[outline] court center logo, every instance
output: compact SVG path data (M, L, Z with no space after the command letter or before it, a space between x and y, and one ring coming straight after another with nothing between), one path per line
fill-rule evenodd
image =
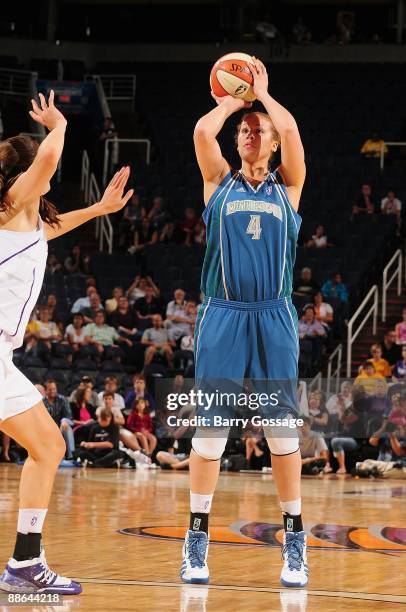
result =
M324 524L319 523L312 525L306 525L305 529L307 533L307 544L310 549L345 551L364 551L402 553L406 552L406 528L393 526L374 525L367 527L333 524ZM239 521L231 525L222 527L211 527L210 532L211 543L245 546L265 546L280 547L283 541L283 524ZM125 535L152 538L156 539L184 541L185 533L185 526L145 526L141 527L119 529L118 533Z

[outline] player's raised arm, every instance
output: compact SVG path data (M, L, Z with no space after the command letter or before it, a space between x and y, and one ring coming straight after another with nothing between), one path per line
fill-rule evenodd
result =
M133 188L124 194L124 190L130 174L130 167L124 167L114 175L106 189L100 201L90 206L63 214L59 216L59 225L45 225L45 234L48 241L64 234L96 217L116 212L122 209L133 195Z
M305 179L306 171L304 157L304 151L298 127L294 118L288 110L271 97L268 91L268 77L266 68L260 60L253 58L254 63L252 70L254 77L254 83L253 88L258 100L263 104L273 123L280 136L281 142L281 165L279 169L283 177L289 194L289 198L294 208L298 208L301 193Z
M20 175L8 191L7 196L17 210L38 200L38 197L49 191L49 182L55 172L62 153L67 122L64 116L54 105L54 94L52 90L47 103L43 94L39 93L40 107L34 99L32 103L33 108L30 112L32 119L49 129L49 133L39 146L37 153L30 167Z
M198 121L195 127L194 134L194 142L197 160L204 180L205 201L206 205L212 193L229 171L229 165L223 156L218 142L217 137L227 119L234 113L242 109L251 105L240 99L236 99L230 96L225 96L219 99L212 94L217 103L217 107L212 110Z

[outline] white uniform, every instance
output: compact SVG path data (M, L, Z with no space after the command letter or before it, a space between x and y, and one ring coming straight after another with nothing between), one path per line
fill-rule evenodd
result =
M39 219L39 225L36 230L28 232L17 232L0 229L0 420L4 420L27 410L37 403L42 399L41 395L31 382L16 368L12 361L12 351L22 345L25 331L31 313L36 303L40 293L44 277L48 248L44 233L43 223Z

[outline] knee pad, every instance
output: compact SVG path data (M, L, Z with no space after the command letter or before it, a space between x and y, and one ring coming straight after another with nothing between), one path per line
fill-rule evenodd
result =
M264 432L270 451L272 455L282 456L292 454L299 450L299 441L297 431L296 429L287 429L265 426L264 428Z
M192 441L192 448L199 456L207 460L214 461L218 460L222 457L228 438L228 431L224 431L205 429L201 430L197 429Z

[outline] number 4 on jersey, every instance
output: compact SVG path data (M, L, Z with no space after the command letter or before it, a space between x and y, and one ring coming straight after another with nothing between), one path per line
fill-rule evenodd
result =
M250 219L249 223L247 227L246 233L252 235L252 240L256 240L260 239L261 231L262 231L261 224L261 216L259 215L250 215Z

